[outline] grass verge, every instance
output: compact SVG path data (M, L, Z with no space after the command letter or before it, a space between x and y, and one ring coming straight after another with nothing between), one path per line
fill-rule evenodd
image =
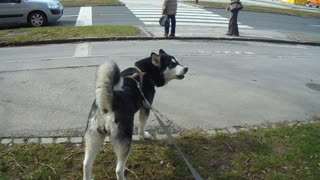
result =
M64 7L77 6L94 5L98 5L111 6L115 6L124 5L123 3L117 0L60 0L60 1Z
M249 132L245 132L229 135L208 135L195 132L189 132L178 139L178 143L183 151L204 179L318 179L320 176L320 124L308 124L294 127L281 126L275 129L260 129ZM83 154L83 145L65 144L41 145L16 145L10 146L0 145L0 179L81 179ZM163 141L156 141L154 142L138 142L134 143L131 155L128 160L126 173L129 179L193 179L179 156L173 146ZM94 171L95 179L115 179L115 159L111 145L104 145L98 156L94 166Z
M320 13L303 11L297 10L288 9L276 8L268 7L256 6L244 5L243 11L244 10L253 11L262 12L279 14L288 15L305 17L320 18ZM228 4L227 3L209 2L199 2L198 4L190 1L190 2L187 3L199 5L206 7L215 8L226 8Z
M4 30L0 30L0 43L8 44L12 44L20 42L28 42L50 40L59 40L77 38L87 38L92 37L105 38L109 37L130 36L137 36L141 35L141 31L137 27L129 26L113 26L107 25L109 26L88 26L76 27L72 26L56 27L50 27L28 28L12 29Z

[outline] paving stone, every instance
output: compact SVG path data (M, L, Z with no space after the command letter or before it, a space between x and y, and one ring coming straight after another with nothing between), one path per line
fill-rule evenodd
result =
M53 138L41 138L41 143L44 144L49 144L53 143Z
M215 130L211 130L207 131L208 134L213 135L217 133Z
M140 139L139 135L133 135L132 140L135 141L139 141Z
M83 138L81 137L72 137L70 140L71 143L82 143L83 142Z
M167 135L163 134L157 134L156 137L157 140L162 140L167 139Z
M15 144L23 144L25 141L25 139L21 138L16 138L18 139L14 139L13 142Z
M11 139L5 138L7 139L2 139L1 142L1 144L8 144L12 143L12 139Z
M236 133L239 131L235 128L232 127L227 129L231 134Z
M29 143L39 143L40 141L40 139L38 138L30 138L26 141Z
M56 139L56 143L59 143L57 144L62 143L67 143L68 142L68 138L64 137L65 138L58 138Z
M226 134L229 132L225 129L219 129L218 128L217 133Z
M249 131L249 129L247 128L240 128L239 131Z
M104 141L104 142L109 143L110 141L110 140L109 136L107 136Z

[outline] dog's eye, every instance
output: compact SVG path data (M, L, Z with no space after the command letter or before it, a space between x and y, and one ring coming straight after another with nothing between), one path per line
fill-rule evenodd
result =
M168 67L171 68L175 68L176 66L176 64L174 63L170 63Z

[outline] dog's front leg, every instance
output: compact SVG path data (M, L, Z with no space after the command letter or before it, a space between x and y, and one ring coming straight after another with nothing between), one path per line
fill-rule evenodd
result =
M140 107L139 118L139 135L140 139L152 139L152 135L149 132L145 131L146 122L148 118L150 111L150 109L143 107L141 109Z

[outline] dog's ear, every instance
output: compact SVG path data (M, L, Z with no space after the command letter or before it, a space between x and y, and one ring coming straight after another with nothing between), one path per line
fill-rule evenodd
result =
M161 65L160 56L155 53L152 52L151 56L152 64L157 67L161 67Z
M162 49L160 49L159 52L159 54L168 54Z

